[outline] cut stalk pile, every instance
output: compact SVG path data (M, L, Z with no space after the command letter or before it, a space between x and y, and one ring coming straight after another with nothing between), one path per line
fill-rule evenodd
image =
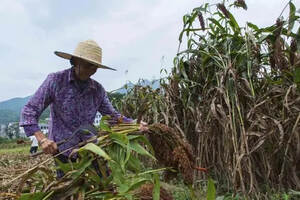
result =
M146 169L140 159L142 157L147 157L156 163L155 153L150 143L144 135L139 130L139 124L117 124L111 127L108 122L107 118L103 117L99 126L99 134L95 143L95 137L92 138L81 147L73 150L70 156L77 155L76 162L63 163L55 159L58 164L58 168L65 172L65 176L58 180L55 177L55 171L45 167L42 165L52 161L52 157L40 163L4 184L3 187L8 187L15 182L19 182L15 192L7 193L1 193L1 195L12 198L27 199L62 199L73 196L76 199L131 199L135 198L146 199L153 199L172 200L172 196L167 191L160 187L159 178L159 174L168 168L158 169ZM152 138L162 134L163 129L157 129L158 125L150 126L151 134L149 131L148 135L153 135ZM164 137L166 144L177 145L177 136L173 137ZM171 166L170 163L164 163L165 167L175 167L174 162ZM163 151L162 147L154 146L157 152ZM99 169L94 168L96 162ZM161 126L167 131L167 127ZM176 169L182 169L177 166ZM170 131L167 135L172 133ZM165 143L161 141L160 144Z

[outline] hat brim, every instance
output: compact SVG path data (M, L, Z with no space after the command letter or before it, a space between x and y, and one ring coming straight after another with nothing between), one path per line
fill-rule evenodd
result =
M98 67L99 68L108 69L112 70L117 71L116 69L106 66L102 64L86 58L84 57L83 57L76 55L63 52L57 51L53 52L56 53L54 54L62 58L70 60L73 57L81 59L90 63Z

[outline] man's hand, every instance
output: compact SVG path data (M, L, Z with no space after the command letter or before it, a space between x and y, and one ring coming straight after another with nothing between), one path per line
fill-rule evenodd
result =
M139 130L143 132L146 131L148 131L149 130L148 125L146 122L141 121L140 123Z
M58 152L57 148L57 144L53 141L46 138L44 138L40 143L41 147L46 154L52 154L52 155L57 153Z
M49 154L53 154L57 153L58 149L57 150L57 145L54 141L47 139L41 131L39 131L34 134L38 141L44 153Z

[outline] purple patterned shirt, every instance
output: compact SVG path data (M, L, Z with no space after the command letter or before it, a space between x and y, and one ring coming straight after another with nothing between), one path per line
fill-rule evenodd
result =
M112 119L116 120L122 115L116 111L109 100L107 94L101 84L92 79L89 79L85 88L81 90L76 83L74 67L65 70L49 74L46 79L39 88L34 95L24 107L21 114L20 125L24 127L25 132L27 136L31 136L37 131L39 131L38 122L39 117L45 108L47 108L50 104L50 110L49 133L48 138L56 142L58 142L69 138L76 129L82 125L87 124L93 124L94 119L98 110L103 115L108 115L112 116ZM72 139L58 147L60 152L67 149L92 136L93 135L77 134ZM133 120L129 118L123 117L123 121L131 123ZM67 155L72 151L68 151L65 155Z

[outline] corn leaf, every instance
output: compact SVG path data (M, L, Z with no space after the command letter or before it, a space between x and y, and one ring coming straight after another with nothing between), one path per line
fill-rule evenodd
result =
M219 28L221 28L219 29L223 31L221 32L225 32L225 28L220 24L220 22L213 18L208 18L208 20L212 22L214 24Z
M155 160L157 159L152 155L143 147L136 141L132 141L131 143L130 141L130 148L134 151L142 155L150 157Z
M108 116L104 116L101 118L100 125L100 129L104 131L111 132L111 130L108 124L107 120L111 118Z
M236 20L233 15L229 12L229 19L230 17L229 23L232 28L233 29L235 33L239 33L240 32L240 28Z
M300 68L295 68L294 75L294 82L296 83L300 83Z
M72 163L74 170L72 173L72 177L75 179L79 177L90 165L91 167L91 165L93 158L88 156L87 154L84 154L84 156L81 156L81 159L79 163ZM70 164L69 164L70 166L72 165Z
M113 178L113 182L118 185L119 185L123 184L126 180L124 176L124 174L119 164L120 163L114 162L109 162L110 169L112 170L112 174L111 174Z
M110 138L118 142L118 144L119 144L124 147L128 144L129 140L126 135L125 135L118 133L112 132L114 133L110 133L109 136Z
M154 156L154 150L151 144L147 138L145 136L141 135L129 135L128 138L131 142L132 140L136 141L143 142L149 149L152 155L153 154Z
M290 1L289 4L290 10L289 14L288 27L288 34L290 34L294 26L295 20L295 15L296 9L294 4Z
M127 169L136 173L140 172L142 168L142 164L140 160L137 158L133 156L131 156L128 160L126 164L127 164Z
M133 190L134 190L147 182L151 181L151 179L138 177L138 178L131 179L127 181L126 180L126 184L121 185L119 189L121 189L118 191L122 194L127 193Z
M154 174L154 181L153 196L153 200L159 200L160 198L160 181L159 176L156 172L156 174Z
M216 192L214 183L212 179L210 177L208 181L207 194L207 200L215 200L216 198Z
M24 193L20 196L19 200L40 200L48 194L44 192L38 192L36 193Z
M55 158L55 162L57 163L59 169L60 169L65 173L71 170L72 168L70 164L68 163L64 163L59 160L60 159Z
M254 30L258 32L259 30L260 32L260 30L257 25L253 24L254 23L247 22L247 25Z
M78 151L79 153L83 151L90 151L106 159L107 160L111 160L110 156L98 146L93 143L89 143L79 149Z

